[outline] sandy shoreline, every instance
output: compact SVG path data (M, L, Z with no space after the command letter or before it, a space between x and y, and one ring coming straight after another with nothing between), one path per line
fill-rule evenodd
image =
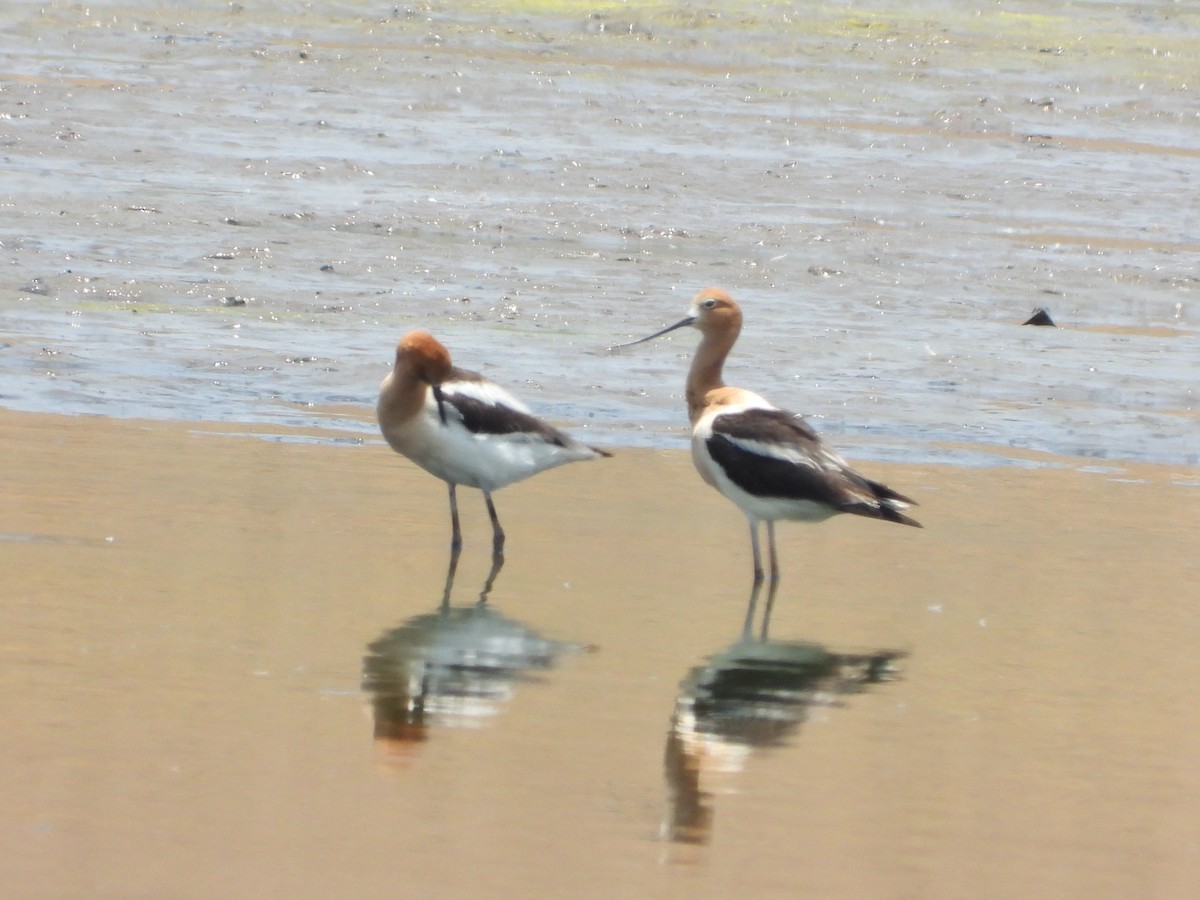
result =
M403 621L434 610L443 584L447 531L444 488L382 447L251 439L191 425L0 413L4 465L0 552L7 720L0 748L10 774L0 792L9 823L0 866L15 896L158 893L187 883L186 896L287 891L311 897L347 884L360 896L401 874L416 891L499 887L554 890L556 875L520 864L549 850L580 876L639 895L688 876L662 859L702 866L707 890L731 889L757 832L800 834L800 847L759 849L759 865L803 869L810 889L945 896L1003 875L1004 894L1117 896L1156 885L1164 897L1197 885L1195 805L1200 799L1190 713L1200 699L1193 637L1200 472L1132 464L1102 475L1070 467L977 469L875 464L863 468L919 499L923 532L847 517L819 526L780 527L783 578L771 635L844 649L896 648L909 653L901 680L852 699L773 753L750 751L733 788L696 795L712 807L711 849L671 850L656 839L670 792L662 781L662 742L679 680L737 637L748 591L748 550L740 514L697 480L685 452L619 451L613 459L556 469L496 497L509 535L509 561L492 596L493 607L545 636L594 647L504 699L487 729L436 729L402 759L371 744L370 707L359 684L365 647ZM481 501L468 491L462 504L466 542L454 603L469 605L487 570L488 527ZM317 863L333 842L339 849L335 870ZM1050 855L1074 864L1043 869ZM531 753L541 788L531 790ZM778 802L798 790L806 803Z

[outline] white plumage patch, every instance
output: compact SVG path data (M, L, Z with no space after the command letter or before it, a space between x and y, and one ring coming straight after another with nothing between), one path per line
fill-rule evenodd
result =
M440 386L444 396L461 396L470 398L480 402L495 406L506 406L523 413L532 414L530 409L507 390L494 383L482 380L478 381L463 381L449 381Z
M391 445L430 473L451 483L493 491L547 469L570 462L593 458L599 455L590 448L574 442L563 445L547 440L543 434L535 431L516 430L504 433L475 432L466 427L463 417L450 401L454 396L493 406L500 417L508 410L531 417L528 408L507 391L487 381L463 381L447 382L442 389L448 421L442 424L437 401L431 389L427 391L422 413L385 431Z
M722 435L728 442L741 450L753 455L771 457L796 465L802 466L816 470L823 468L817 459L795 446L782 444L775 442L760 441L727 435Z

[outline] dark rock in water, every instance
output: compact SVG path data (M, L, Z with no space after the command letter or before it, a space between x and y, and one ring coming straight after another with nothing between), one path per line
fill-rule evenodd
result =
M1022 323L1023 325L1044 326L1055 327L1055 324L1046 309L1040 307L1035 309L1031 317L1026 321Z

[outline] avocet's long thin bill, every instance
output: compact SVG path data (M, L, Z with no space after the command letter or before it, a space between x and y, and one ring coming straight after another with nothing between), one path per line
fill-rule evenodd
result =
M432 392L436 401L440 420L443 425L448 425L448 420L445 405L444 395L440 385L434 384L432 387Z
M612 350L624 348L647 342L677 329L692 325L696 320L694 316L688 316L678 322L648 336L631 342L615 345L609 348Z

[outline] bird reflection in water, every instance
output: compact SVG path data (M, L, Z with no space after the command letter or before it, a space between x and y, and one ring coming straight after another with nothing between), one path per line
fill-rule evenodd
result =
M844 695L861 692L869 685L898 678L897 662L906 654L888 649L861 653L838 653L816 643L773 640L767 637L776 584L770 586L760 628L755 634L754 624L761 585L756 584L750 595L743 632L738 640L691 671L681 685L667 738L664 765L670 801L663 837L676 843L703 844L710 840L713 814L710 792L703 783L741 772L753 750L784 745L806 719L811 708L841 706Z
M369 643L363 663L363 688L371 698L374 720L374 736L378 746L396 762L403 762L415 745L426 740L432 726L479 727L498 714L511 698L518 683L535 680L535 673L551 669L562 654L590 649L588 645L547 639L522 623L500 614L491 603L481 600L469 606L453 607L449 601L454 569L452 564L442 602L435 611L411 618Z

